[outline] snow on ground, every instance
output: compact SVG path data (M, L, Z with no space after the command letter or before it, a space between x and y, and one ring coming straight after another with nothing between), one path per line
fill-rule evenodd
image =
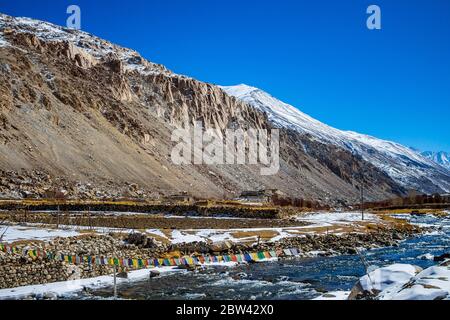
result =
M41 298L45 296L62 297L76 297L78 293L85 289L97 289L112 286L114 279L112 275L107 275L91 278L66 281L46 284L26 286L22 287L6 289L0 289L0 300L23 299L31 296L35 296ZM127 279L117 278L117 284L134 282L148 279L151 271L157 271L162 274L172 272L187 272L186 270L175 267L151 267L153 268L136 270L129 272ZM231 267L238 264L234 262L216 262L203 264L203 266L227 266ZM260 261L272 261L277 258L271 258Z
M408 264L395 264L379 268L360 278L359 283L363 290L370 291L376 295L375 299L384 300L450 300L450 266L433 266L423 270L419 267ZM338 300L346 300L348 296L348 292L340 291L327 293L315 299L318 300L325 300L329 299Z
M382 300L427 300L450 299L450 267L446 266L433 266L426 269L410 279L407 284L401 286L397 285L391 286L387 288L380 293L379 298Z
M394 264L388 266L376 269L368 274L360 278L359 283L364 291L373 292L378 291L389 290L394 287L400 287L407 283L407 282L419 272L422 271L419 267L407 264Z
M257 236L252 236L240 238L233 237L233 233L243 233L273 232L278 234L270 239L270 241L278 241L284 238L293 237L314 233L316 231L309 231L315 228L339 226L353 226L361 222L361 213L355 212L325 212L321 213L311 213L297 217L297 221L306 222L308 225L289 227L267 228L245 228L223 229L191 229L172 232L172 238L174 243L199 241L204 241L209 240L215 242L226 240L236 242L242 241L257 240ZM365 214L365 218L364 222L380 222L380 220L375 214Z
M41 228L22 226L11 226L0 228L0 235L3 234L2 241L9 243L22 240L38 240L47 241L53 239L57 237L71 237L79 235L80 233L76 231L72 230L55 229L45 228ZM6 231L5 233L5 228L7 228Z
M350 224L362 221L362 216L361 212L324 212L322 213L312 213L305 216L301 216L297 217L297 221L302 221L312 223L315 227L336 225L337 224ZM364 222L378 222L381 220L376 215L368 213L364 213Z
M200 237L196 235L188 234L184 233L184 235L181 231L177 230L173 230L172 233L172 243L176 244L180 243L184 243L199 242L204 241L204 238Z
M0 47L4 47L8 45L8 43L0 34Z
M394 218L408 221L411 224L419 227L430 228L435 228L444 227L445 229L445 224L442 219L449 219L449 217L443 217L445 218L440 217L433 223L429 221L425 222L421 222L415 221L415 216L410 214L411 213L394 213L388 215ZM432 218L436 218L436 216L432 213L426 213L428 214L423 214L424 217ZM443 211L446 212L448 215L448 211ZM434 232L436 231L431 231Z
M229 233L233 231L232 230L220 229L222 230L208 229L203 229L196 232L196 235L201 238L204 242L207 238L208 239L213 242L219 242L228 240L229 241L238 241L238 239L236 239Z

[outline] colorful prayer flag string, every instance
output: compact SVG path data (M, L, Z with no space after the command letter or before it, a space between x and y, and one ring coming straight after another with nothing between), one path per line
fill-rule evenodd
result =
M267 259L276 258L283 255L288 256L296 256L300 254L299 249L295 248L272 251L257 252L215 256L211 255L189 256L176 258L154 259L111 258L92 256L84 256L57 254L37 249L20 249L16 247L0 243L0 251L13 254L20 253L24 256L29 256L34 259L41 257L45 257L51 259L73 264L82 264L84 263L96 265L105 265L126 267L139 268L150 266L156 267L161 266L197 265L208 263L233 262L242 262L259 261Z

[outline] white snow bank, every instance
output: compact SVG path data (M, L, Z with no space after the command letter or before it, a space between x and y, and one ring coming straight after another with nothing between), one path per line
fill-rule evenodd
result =
M359 212L323 212L321 213L312 213L305 216L298 216L297 219L299 221L303 221L312 223L313 227L322 226L330 226L334 224L351 224L357 222L362 222L362 214ZM364 216L364 221L376 222L380 221L379 217L373 214L365 213Z
M40 240L45 241L53 239L57 237L69 237L78 236L80 233L76 231L68 229L69 230L59 229L51 229L49 228L21 226L10 226L1 228L0 229L0 233L1 235L5 230L7 228L5 234L3 235L2 242L6 242L10 243L15 241L26 240Z
M204 241L204 238L200 237L196 235L185 233L184 234L182 233L178 230L173 230L172 233L172 242L173 244L184 243L199 242Z
M4 47L8 45L8 43L0 34L0 47Z
M377 269L360 278L359 283L363 290L376 294L375 298L381 300L427 300L450 299L450 266L433 266L421 271L420 267L408 264L395 264Z
M379 295L380 299L385 300L425 300L450 299L450 267L444 266L433 266L422 271L414 277L412 277L408 283L400 288L396 287L390 290L386 290ZM399 290L392 290L397 289Z
M395 264L380 268L379 268L360 278L359 282L363 290L370 292L376 292L386 290L390 288L403 285L419 272L422 271L419 267L407 264Z

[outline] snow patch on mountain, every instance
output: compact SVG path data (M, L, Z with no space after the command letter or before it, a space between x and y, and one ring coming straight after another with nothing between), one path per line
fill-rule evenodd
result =
M173 74L161 65L149 62L140 56L136 51L113 44L100 38L86 32L59 26L46 22L24 17L13 17L0 13L0 46L5 45L6 41L2 35L5 29L12 28L33 34L41 40L46 41L50 41L69 42L98 60L112 58L118 58L123 64L124 70L129 72L136 71L144 75L156 74L163 73L169 76Z
M343 131L327 125L300 111L296 108L273 97L269 94L257 88L243 84L235 86L220 86L226 93L266 113L275 126L295 130L302 133L309 134L314 138L325 143L332 143L360 156L383 171L396 181L405 187L426 192L448 192L450 188L450 171L440 166L409 148L397 143L350 131Z
M450 153L442 151L438 152L437 152L426 151L421 153L422 155L423 156L429 159L450 170Z
M8 46L7 45L8 43L7 42L2 36L1 34L0 36L0 47Z

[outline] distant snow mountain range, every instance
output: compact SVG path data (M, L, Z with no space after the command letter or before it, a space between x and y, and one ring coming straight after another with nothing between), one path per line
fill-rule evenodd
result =
M343 131L329 126L309 116L298 109L275 98L269 94L257 88L242 84L235 86L221 86L224 91L240 100L245 102L266 113L271 121L277 126L294 130L310 135L321 142L334 144L360 156L383 171L400 184L408 188L430 193L435 192L450 192L450 172L448 164L448 154L421 154L401 144L350 131Z
M427 158L432 160L442 166L445 167L450 170L450 153L442 151L438 152L426 151L421 153L422 155L423 156Z

